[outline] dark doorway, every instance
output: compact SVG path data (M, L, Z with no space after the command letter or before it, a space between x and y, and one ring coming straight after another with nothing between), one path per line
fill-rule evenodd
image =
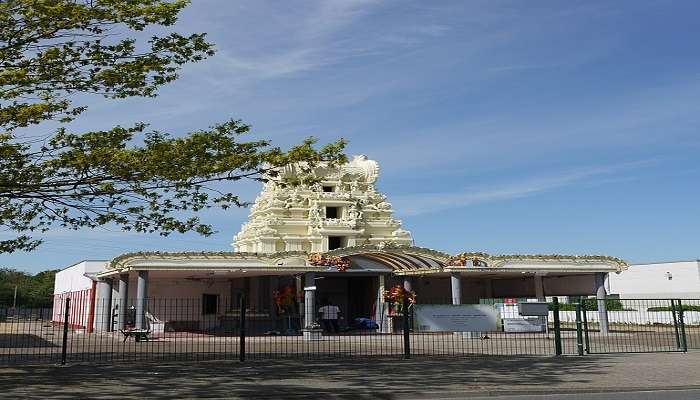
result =
M348 309L347 314L349 323L355 318L362 317L374 319L374 308L376 300L377 282L377 277L352 277L347 279L348 285Z
M374 310L377 294L378 280L376 276L327 277L322 275L317 281L316 299L319 307L326 302L332 303L340 307L344 320L340 322L343 327L352 324L354 318L363 317L374 319Z
M335 236L329 236L328 239L328 249L329 251L343 247L343 237Z

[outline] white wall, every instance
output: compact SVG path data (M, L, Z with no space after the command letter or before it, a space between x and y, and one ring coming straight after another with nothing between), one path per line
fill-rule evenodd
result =
M69 315L69 323L75 326L79 326L86 327L89 323L92 307L92 292L93 280L85 276L86 273L94 273L102 271L106 268L107 261L82 261L58 272L55 277L54 289L53 314L52 321L64 321L65 306L65 299L71 298L71 305Z
M608 311L608 323L631 325L647 325L660 324L673 325L673 316L671 311L667 311L649 312L645 310L638 310L634 311ZM700 312L694 311L684 311L684 324L689 325L696 326L700 325ZM560 322L576 323L576 311L560 311ZM586 316L588 322L599 322L599 313L596 311L587 311ZM549 320L553 322L554 314L550 310L549 315Z
M107 261L81 261L81 262L66 268L58 272L55 277L54 294L58 294L83 290L91 289L92 285L92 280L84 275L86 273L94 273L102 271L106 268Z
M609 294L616 294L623 298L673 298L700 299L700 261L681 261L677 262L631 265L628 270L618 274L610 273L606 284Z

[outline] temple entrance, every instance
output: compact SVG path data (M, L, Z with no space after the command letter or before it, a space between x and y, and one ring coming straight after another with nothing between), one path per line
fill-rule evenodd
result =
M316 282L317 288L316 294L317 308L329 302L340 307L344 320L340 324L345 326L349 325L355 318L362 317L373 319L374 315L374 309L377 295L378 281L376 276L331 277L330 277L322 276L317 278Z

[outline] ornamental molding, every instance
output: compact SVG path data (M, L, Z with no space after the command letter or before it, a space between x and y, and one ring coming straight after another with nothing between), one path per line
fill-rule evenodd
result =
M383 242L378 244L366 244L338 249L323 253L326 256L332 257L330 256L346 257L356 255L360 255L368 253L393 253L413 255L424 256L434 259L445 264L450 257L450 255L436 250L391 242Z
M126 253L112 259L108 264L107 269L116 270L127 268L129 264L137 261L150 260L258 260L268 262L278 261L282 259L296 257L306 259L308 255L308 252L298 251L294 251L270 253L235 252L231 251L225 252L170 252L148 251L136 252Z
M570 265L573 269L592 264L606 264L614 267L619 271L627 270L628 265L624 260L615 257L596 255L563 255L553 254L531 255L492 255L482 252L466 252L453 255L436 250L391 242L385 242L377 244L366 244L343 248L327 252L317 253L301 251L290 251L270 253L238 252L169 252L149 251L125 253L111 260L108 265L107 270L123 270L140 261L157 260L190 260L194 261L209 260L215 261L219 260L258 261L269 265L272 269L290 259L307 260L314 254L319 254L322 258L333 259L375 253L402 254L427 257L444 264L445 268L419 268L411 273L437 273L446 270L504 270L507 264L547 264ZM459 259L478 260L473 267L467 267L454 261ZM314 266L307 262L308 267Z
M453 267L465 266L465 260L474 262L475 267L481 266L492 268L497 268L509 263L518 263L525 264L529 262L539 263L574 264L581 264L602 263L615 266L620 271L626 270L629 266L624 260L616 257L599 255L570 255L548 254L538 254L532 255L522 254L500 255L491 255L487 253L479 252L464 252L451 257L448 261L448 266Z

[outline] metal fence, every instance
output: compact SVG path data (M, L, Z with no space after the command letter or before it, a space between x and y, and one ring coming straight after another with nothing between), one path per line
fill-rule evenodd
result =
M172 360L309 358L447 356L532 355L583 355L589 353L675 351L700 348L700 300L610 300L606 301L608 330L603 329L595 301L587 300L572 304L549 303L549 316L522 317L513 312L515 308L500 298L482 302L482 306L491 307L499 318L495 328L466 332L425 330L415 312L420 304L380 304L374 318L357 317L342 311L336 324L318 319L318 307L311 311L314 322L310 327L305 320L304 311L296 304L284 310L256 310L246 305L245 299L217 299L213 302L204 298L191 299L147 299L143 315L136 315L136 302L129 302L124 312L120 314L117 304L73 308L69 299L60 300L53 309L0 308L0 363L130 362L148 360ZM85 325L71 324L70 314L85 311ZM109 310L107 330L101 330L99 310ZM421 304L442 304L447 302L422 299ZM136 329L140 319L143 329ZM404 309L409 310L405 319Z

